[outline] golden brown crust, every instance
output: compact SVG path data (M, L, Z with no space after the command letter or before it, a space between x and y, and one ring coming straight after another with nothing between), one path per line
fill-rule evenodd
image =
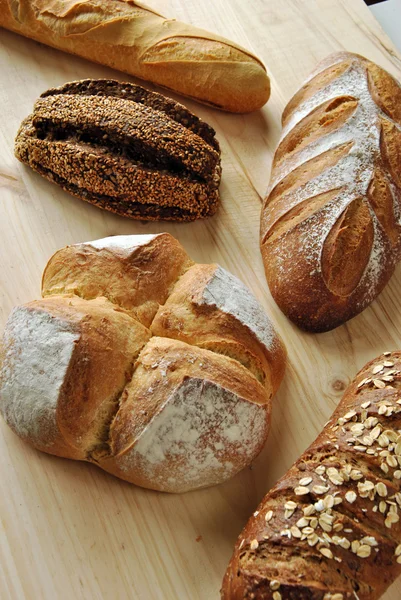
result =
M229 40L179 21L166 19L139 2L128 0L94 0L90 3L85 0L70 0L66 3L59 0L0 0L0 25L21 34L46 44L112 67L150 81L210 105L232 112L250 112L264 105L270 94L270 83L263 64L252 54Z
M111 425L109 441L110 456L101 455L98 459L99 466L112 474L143 487L173 492L210 485L235 474L246 465L248 458L245 448L252 454L259 453L269 430L271 405L263 388L247 369L230 358L172 339L161 338L154 336L140 355L132 379L125 389L119 408ZM185 442L193 435L201 437L207 455L220 444L221 449L216 456L216 462L205 477L201 472L203 460L196 464L190 450L185 447ZM138 444L143 443L147 433L157 426L157 417L169 410L169 405L173 407L169 418L177 432L176 447L167 448L166 437L174 435L167 423L146 442L144 450L138 451ZM244 403L252 405L254 412L249 420L249 430L237 432L248 416L237 408ZM225 398L226 410L216 410L213 416L211 404L218 408L220 396ZM174 400L184 391L182 404L177 407ZM194 398L198 395L200 411L194 410ZM155 447L161 447L167 456L159 457ZM233 438L226 435L229 422L233 433ZM260 419L260 424L255 427L255 421ZM201 413L206 416L202 422ZM228 473L223 474L228 465ZM146 461L146 455L152 457Z
M301 328L317 332L332 329L358 314L376 298L391 277L401 252L401 231L399 223L401 212L401 181L399 174L401 143L399 102L401 98L401 87L387 72L361 56L349 53L338 53L327 58L288 104L283 114L283 135L276 152L269 191L263 207L261 219L261 248L268 283L274 298L283 312Z
M109 238L110 244L104 239L102 248L90 243L78 244L65 247L54 254L49 261L43 273L42 296L69 294L76 295L88 299L104 296L127 312L144 325L149 327L160 305L164 304L178 279L193 263L177 240L167 233L158 235L150 235L147 243L143 243L143 236L137 236L138 246L135 245L134 236L126 236L131 245L127 251L122 242L120 246L112 243L118 238Z
M401 509L401 399L401 352L388 352L369 363L360 371L345 393L338 407L320 435L266 496L240 536L223 583L222 596L223 600L296 600L351 600L357 596L360 600L377 600L401 572L401 526L399 516Z
M193 266L182 276L165 304L160 307L152 323L151 329L154 335L175 338L235 359L249 369L266 388L266 392L270 397L276 392L283 375L277 368L271 370L271 364L284 364L283 346L276 342L268 346L261 343L255 332L229 312L221 310L223 303L221 287L214 303L205 301L204 294L208 292L208 284L217 276L218 265L198 265ZM227 283L225 288L231 297L235 292L235 288ZM252 311L245 298L246 310Z
M249 291L239 280L216 265L196 267L176 240L166 233L146 236L117 236L64 248L50 259L43 276L43 300L15 309L6 325L0 377L0 409L6 421L18 435L38 449L61 456L94 462L106 470L130 482L162 491L181 492L218 483L232 476L251 462L263 447L270 425L271 398L284 374L285 352L263 310ZM180 302L186 316L178 328ZM187 337L180 327L189 331Z

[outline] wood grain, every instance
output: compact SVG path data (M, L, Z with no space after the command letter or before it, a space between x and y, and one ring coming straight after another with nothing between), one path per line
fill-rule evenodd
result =
M168 231L177 237L197 262L218 262L241 278L258 296L288 347L289 365L284 382L275 400L272 432L266 447L253 466L220 487L175 497L135 488L88 465L46 456L27 447L2 423L0 427L0 596L2 600L112 600L175 600L217 600L221 580L238 533L266 491L315 437L337 404L347 384L359 368L382 351L401 348L400 267L379 299L360 316L331 333L316 335L302 333L287 321L269 296L258 246L260 202L267 186L273 153L280 133L280 115L285 104L319 60L334 50L345 49L362 53L401 78L401 61L392 45L361 0L247 0L185 0L153 0L152 6L164 13L216 31L254 50L265 61L272 79L272 98L262 111L244 116L224 114L188 101L183 102L215 127L222 146L223 175L221 208L215 218L191 224L142 224L105 213L64 193L17 162L13 155L13 141L20 122L29 113L35 99L47 88L84 77L116 77L124 81L125 76L0 30L0 311L0 327L14 305L39 297L41 273L50 254L64 245L111 235ZM401 582L395 583L385 596L385 600L398 600L401 595Z

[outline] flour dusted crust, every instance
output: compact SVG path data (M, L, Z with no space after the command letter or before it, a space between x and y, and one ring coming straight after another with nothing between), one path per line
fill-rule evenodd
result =
M6 327L2 364L0 368L0 409L8 423L18 435L39 449L65 457L94 462L105 470L133 483L162 491L181 492L218 483L232 476L251 462L263 447L270 425L271 399L284 373L285 351L260 306L241 282L216 265L195 265L173 237L166 233L146 236L118 236L67 247L57 252L49 261L43 277L43 299L14 310Z
M62 386L74 351L75 344L79 339L79 331L76 323L70 323L54 317L43 311L36 311L33 306L17 307L11 314L5 329L3 340L3 351L1 377L1 408L3 416L8 425L23 439L29 441L41 450L54 452L57 438L60 434L57 424L56 415L57 404Z
M357 375L346 391L336 410L317 438L265 497L240 536L223 582L222 600L310 600L378 600L401 572L401 352L385 353L366 365Z
M270 186L262 213L261 230L261 245L268 282L273 295L282 310L301 327L315 332L333 328L359 313L376 298L391 276L401 253L401 182L397 174L401 144L401 87L390 75L363 57L348 53L340 53L328 58L290 102L284 112L282 137L276 152Z
M146 487L172 492L183 491L215 484L229 478L247 465L262 448L270 426L270 407L263 387L255 381L249 371L230 358L171 339L153 337L140 355L133 378L127 387L112 425L110 435L112 456L100 461L101 467L122 478ZM149 409L151 395L152 410Z
M284 374L277 366L284 363L283 349L269 320L258 302L242 282L218 265L202 265L196 264L191 267L180 279L165 304L159 308L151 327L155 335L172 337L232 357L247 367L266 388L270 396L275 392ZM271 369L271 364L275 364L275 369Z

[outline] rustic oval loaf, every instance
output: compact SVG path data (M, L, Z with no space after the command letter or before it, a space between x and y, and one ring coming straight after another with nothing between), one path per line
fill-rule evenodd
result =
M239 280L219 266L195 264L172 236L164 235L118 236L66 247L51 257L43 276L42 299L14 309L5 327L0 372L0 410L9 426L24 440L40 450L63 457L93 462L105 470L132 483L161 491L182 492L222 482L249 464L263 448L270 425L271 399L282 379L285 362L285 351L264 311L249 291Z
M316 332L330 330L358 314L376 298L389 280L400 257L401 245L401 180L399 172L401 165L401 87L387 72L361 56L348 53L340 53L329 56L288 104L283 114L283 133L275 154L269 191L262 210L261 227L261 247L267 279L272 295L283 312L301 328Z
M49 180L59 185L66 191L99 207L130 218L146 220L171 220L188 221L213 215L218 207L221 171L219 146L213 129L183 106L164 96L130 83L122 83L112 80L84 80L68 83L61 87L44 92L35 104L33 113L23 121L16 138L15 147L16 157Z
M268 100L270 93L270 83L264 65L256 56L240 46L220 36L179 21L164 18L142 3L130 0L11 0L0 0L0 26L51 46L111 67L152 82L218 108L233 112L248 112L261 108Z
M378 600L389 586L401 573L401 352L388 352L366 365L347 389L338 407L318 437L265 497L240 536L223 582L222 600Z

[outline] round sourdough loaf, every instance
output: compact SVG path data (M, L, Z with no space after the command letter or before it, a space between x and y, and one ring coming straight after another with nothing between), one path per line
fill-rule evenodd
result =
M237 279L219 266L194 264L179 243L167 233L157 235L121 236L65 247L51 258L43 274L42 299L14 309L5 327L0 375L0 409L7 423L20 437L40 450L63 457L94 462L106 471L135 484L162 491L182 492L219 483L227 479L249 464L263 448L269 429L272 397L284 376L285 350L262 309L248 289Z

